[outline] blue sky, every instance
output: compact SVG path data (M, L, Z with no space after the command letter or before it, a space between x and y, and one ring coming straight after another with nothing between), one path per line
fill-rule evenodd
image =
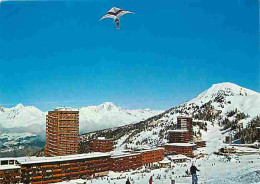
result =
M0 104L7 107L20 103L37 106L42 110L49 110L59 106L65 106L80 107L90 105L96 105L107 101L111 101L120 106L131 109L140 108L167 109L194 97L215 83L224 82L232 82L259 92L259 21L258 0L252 0L180 0L149 1L143 0L64 0L66 1L5 2L0 5ZM121 20L121 31L116 30L112 19L98 21L113 5L135 12L135 15L125 15Z

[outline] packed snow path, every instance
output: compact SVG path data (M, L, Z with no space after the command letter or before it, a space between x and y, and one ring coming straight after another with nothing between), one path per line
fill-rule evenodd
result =
M214 155L213 152L219 150L217 149L224 145L223 142L224 135L221 134L220 127L214 126L211 125L211 122L208 122L208 131L202 133L203 138L207 141L207 147L198 149L197 152L205 153L207 156L200 159L192 160L201 172L198 172L199 183L202 184L245 184L260 183L260 155L234 156L232 158L229 162L225 157L221 156ZM90 180L76 180L68 182L60 182L63 184L78 184L86 182L88 184L123 184L126 182L126 178L130 177L132 180L132 184L143 184L148 183L150 177L153 176L154 184L170 184L170 176L172 172L174 172L175 184L186 184L191 183L191 176L186 176L185 171L190 169L191 162L187 162L189 163L174 164L175 167L171 169L157 169L147 173L135 173L138 171L119 173L110 172L109 176L107 177Z

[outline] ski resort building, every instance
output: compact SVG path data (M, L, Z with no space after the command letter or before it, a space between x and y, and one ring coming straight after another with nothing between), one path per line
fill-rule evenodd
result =
M35 184L52 183L81 178L85 178L98 176L103 175L107 175L109 171L109 160L110 154L104 153L91 153L87 154L82 154L66 156L46 157L23 157L12 159L8 159L9 164L6 165L6 160L3 161L4 165L0 165L0 183L28 183Z
M166 144L165 145L165 153L168 155L175 155L182 154L189 157L193 157L193 150L194 146L196 146L195 144L185 143L168 143Z
M120 153L122 154L113 155L111 156L110 161L110 170L113 171L117 172L124 171L134 170L141 167L143 165L142 162L142 157L141 153Z
M195 143L193 144L197 144L195 145L199 148L202 147L206 147L206 141L198 140L193 142Z
M71 109L72 108L58 108L53 111L49 111L47 116L46 117L46 138L45 155L46 157L57 156L68 155L77 154L78 152L79 127L79 111Z
M188 156L182 155L171 155L167 157L169 158L169 160L173 161L175 163L181 163L185 162L191 158L186 157Z
M139 151L137 151L137 153L141 153L142 163L142 165L149 165L155 162L158 162L163 160L164 158L164 149L162 148L154 148L156 149L151 149Z
M187 143L191 141L190 136L190 132L189 134L188 130L183 130L179 129L181 130L169 130L168 133L168 137L169 143Z
M99 137L96 139L91 139L90 142L90 152L109 152L114 150L114 141L111 139L105 139L105 137Z
M192 118L190 117L181 116L177 117L177 129L180 130L188 130L188 133L189 141L192 141L193 139L193 131Z
M21 179L21 168L18 164L16 160L13 158L0 158L0 183L3 184L11 184L20 183Z

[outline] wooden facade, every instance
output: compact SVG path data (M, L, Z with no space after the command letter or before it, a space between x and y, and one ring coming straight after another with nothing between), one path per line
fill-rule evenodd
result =
M191 141L191 137L189 132L187 131L189 130L172 130L168 131L168 137L169 143L187 143Z
M177 129L182 130L188 130L189 138L190 141L194 140L193 139L193 131L192 118L190 117L186 117L180 116L178 117L177 118Z
M13 167L5 168L1 168L1 165L0 168L0 183L3 184L12 184L19 183L21 180L21 168L14 167L12 168Z
M104 139L98 138L96 139L91 139L90 142L90 152L109 152L114 150L114 141L111 139Z
M198 148L202 147L206 147L206 141L195 141L194 143L196 144Z
M14 159L4 158L0 158L0 183L3 184L13 184L20 183L21 181L21 167L17 165L17 161Z
M145 165L156 162L161 161L164 159L164 149L162 148L156 148L158 149L154 149L139 151L137 151L137 153L141 153L142 163L142 165Z
M110 155L99 155L91 157L86 156L86 157L65 158L61 157L57 157L57 160L38 160L32 162L30 161L21 162L22 180L20 180L24 183L41 184L48 183L52 183L70 180L82 178L90 178L88 177L104 174L109 172L109 159Z
M134 170L142 166L142 157L140 153L129 153L131 154L126 154L111 156L110 161L110 170L113 171L117 172L124 171Z
M78 153L78 149L79 129L79 111L75 111L69 110L65 108L59 108L61 109L56 109L53 111L49 111L47 116L46 119L46 138L45 155L46 157L55 156L69 155L76 154Z
M193 148L195 145L196 144L180 143L167 143L169 144L165 144L165 153L168 155L175 155L182 154L189 157L193 157Z

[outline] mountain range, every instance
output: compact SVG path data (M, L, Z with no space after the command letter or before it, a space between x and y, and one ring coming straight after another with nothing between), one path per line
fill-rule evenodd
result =
M254 118L260 115L260 94L254 91L250 90L229 82L214 84L210 88L203 92L193 99L170 109L158 115L152 117L133 125L128 125L121 127L96 132L82 135L81 140L82 144L86 143L89 138L101 136L105 136L108 138L114 138L116 141L116 149L136 148L135 147L148 144L148 145L155 146L162 145L167 142L167 130L175 128L177 119L179 115L191 116L197 123L194 128L195 132L200 133L200 130L205 123L215 123L226 128L234 127L237 128L238 124L242 124L244 129Z
M90 138L101 136L115 139L117 149L133 148L139 146L147 144L156 146L164 144L167 140L167 130L175 128L177 117L180 115L185 115L192 116L195 122L208 123L216 123L226 128L234 127L238 124L242 124L244 128L255 118L260 115L260 94L256 92L228 82L213 85L193 99L177 106L164 111L157 111L148 109L132 110L126 110L117 106L110 102L95 106L88 106L79 109L80 117L80 132L83 133L80 137L81 147L86 147L85 145ZM45 123L45 117L47 113L41 111L37 108L33 106L24 106L19 103L16 107L8 108L0 107L0 130L6 134L0 138L0 152L1 150L1 144L3 149L10 148L10 141L15 145L23 146L27 142L30 146L30 140L24 143L24 139L33 140L35 145L36 135L40 135L42 140L41 144L44 143ZM198 123L194 128L195 132L199 133L202 126ZM19 135L25 138L21 139L17 138ZM84 152L88 150L80 150ZM7 143L9 146L5 146ZM18 139L19 143L16 142Z

